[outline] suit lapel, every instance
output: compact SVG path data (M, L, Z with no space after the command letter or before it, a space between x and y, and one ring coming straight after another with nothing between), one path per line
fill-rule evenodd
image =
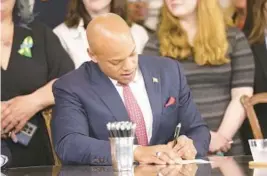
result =
M129 121L129 119L128 114L121 98L119 94L114 86L107 76L102 73L97 65L98 64L91 63L92 69L90 77L94 83L92 85L93 90L94 90L102 100L105 105L106 105L117 121Z
M114 116L117 121L128 121L129 119L128 114L121 98L116 89L108 77L103 74L100 70L97 64L91 63L92 70L90 74L90 77L94 83L92 85L93 90L96 92L103 102ZM153 70L153 68L149 68L150 63L145 63L145 59L139 58L139 67L142 73L144 79L145 85L149 100L152 111L153 119L152 129L153 133L152 137L150 141L150 145L154 143L156 136L156 132L159 126L160 122L160 118L162 114L162 108L163 110L161 95L161 86L160 73Z
M151 63L146 63L145 64L145 59L141 59L143 58L139 56L140 57L139 62L139 68L140 68L144 79L145 85L149 100L152 111L153 118L152 131L152 137L150 141L150 144L153 144L154 138L156 137L155 135L160 123L160 118L162 113L162 109L161 90L161 85L160 74L159 72L155 72L153 68L149 68L149 64L151 65Z
M261 63L262 69L264 73L266 80L267 78L267 69L265 68L267 64L267 49L264 41L264 44L255 44L253 48L255 56L255 60L256 59Z

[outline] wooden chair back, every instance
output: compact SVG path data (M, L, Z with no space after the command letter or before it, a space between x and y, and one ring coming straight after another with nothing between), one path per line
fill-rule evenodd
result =
M262 93L256 94L251 97L249 97L245 95L241 97L241 102L243 105L245 109L250 125L252 129L253 135L255 139L262 139L264 138L263 135L258 119L254 109L254 105L261 103L267 103L267 91L266 93Z
M51 123L52 113L52 109L50 109L43 111L43 113L42 114L45 120L46 125L49 136L50 142L52 149L54 159L55 163L55 166L61 166L61 163L58 157L55 152L52 140L51 129L50 125Z

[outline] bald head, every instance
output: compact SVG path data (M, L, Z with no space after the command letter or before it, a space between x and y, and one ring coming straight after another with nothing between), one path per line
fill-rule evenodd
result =
M94 62L97 63L102 72L112 79L117 80L121 84L127 84L132 81L135 75L138 65L138 57L135 50L135 43L132 37L130 29L127 23L119 16L115 14L110 13L102 15L95 18L90 22L87 28L87 35L89 46L89 54Z
M88 42L90 47L91 52L99 58L107 58L116 57L119 55L124 55L131 54L126 52L132 52L128 50L133 50L135 46L131 33L130 29L127 23L119 16L115 14L111 13L108 13L94 18L88 25L86 30Z

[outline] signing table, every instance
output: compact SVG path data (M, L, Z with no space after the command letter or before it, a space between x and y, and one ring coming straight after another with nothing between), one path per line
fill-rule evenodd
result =
M267 176L267 168L249 168L248 162L252 160L252 156L238 156L234 157L211 157L209 158L212 164L205 164L173 165L166 166L144 165L135 166L135 167L132 173L114 173L111 166L52 166L33 167L21 168L15 168L9 169L2 171L3 175L14 176L58 176L56 175L65 176L121 176L168 176L207 176Z

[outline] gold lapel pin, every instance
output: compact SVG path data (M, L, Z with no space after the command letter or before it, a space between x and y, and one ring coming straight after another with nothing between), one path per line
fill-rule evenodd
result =
M158 83L158 79L154 77L152 78L153 82L154 83Z

